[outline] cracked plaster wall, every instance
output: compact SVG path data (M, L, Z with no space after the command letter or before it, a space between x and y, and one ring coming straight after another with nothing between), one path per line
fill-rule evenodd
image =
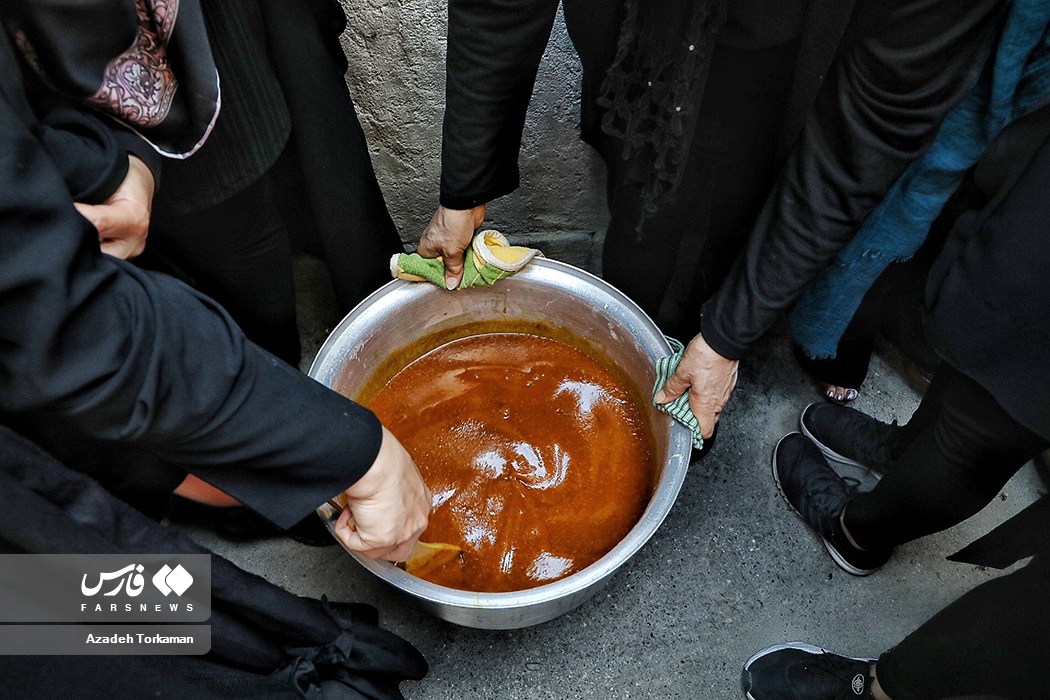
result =
M347 78L370 147L375 168L393 217L405 242L414 245L437 205L440 164L441 125L444 105L444 64L447 21L447 3L433 0L341 0L348 18L348 27L342 38L350 65ZM596 154L578 139L580 67L559 14L552 37L545 53L527 119L520 161L522 187L488 206L487 224L506 233L513 241L539 245L550 255L593 268L591 256L593 233L603 230L608 218L604 201L604 168Z

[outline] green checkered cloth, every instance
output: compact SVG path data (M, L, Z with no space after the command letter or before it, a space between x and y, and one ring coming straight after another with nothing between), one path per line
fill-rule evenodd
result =
M681 342L673 338L665 336L674 353L656 361L656 379L652 394L655 406L660 410L668 414L681 424L690 430L692 437L692 444L698 450L702 449L704 443L698 422L688 403L688 392L684 393L668 404L659 404L654 401L656 395L676 369L684 353L684 347Z

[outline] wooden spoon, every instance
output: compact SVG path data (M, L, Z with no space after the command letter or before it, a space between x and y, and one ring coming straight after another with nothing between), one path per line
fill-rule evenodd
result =
M430 543L418 541L404 563L404 570L408 573L420 577L424 577L455 559L462 556L462 547L445 543Z

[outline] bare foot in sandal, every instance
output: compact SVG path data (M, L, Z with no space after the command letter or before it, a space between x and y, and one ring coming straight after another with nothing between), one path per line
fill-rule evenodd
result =
M827 400L844 405L855 400L859 395L859 389L866 376L871 354L864 349L856 350L852 348L840 349L838 356L831 358L817 359L809 357L797 343L793 343L792 349L796 360L801 368L810 376L817 388Z
M841 404L846 404L852 402L858 397L859 393L857 389L831 385L825 385L823 389L825 397L829 400Z

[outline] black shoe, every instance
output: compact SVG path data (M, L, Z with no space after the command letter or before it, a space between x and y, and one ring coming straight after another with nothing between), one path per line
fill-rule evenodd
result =
M838 565L851 574L861 576L871 574L887 562L892 550L870 551L858 549L851 544L842 529L839 518L847 503L857 492L857 480L840 477L829 465L816 445L800 433L791 433L780 440L773 453L773 474L779 490L796 513L820 535L829 553Z
M325 524L317 514L311 514L287 530L285 534L297 542L308 546L319 547L336 545L338 541L333 534L329 532Z
M170 522L211 529L231 541L245 542L276 537L282 534L282 530L244 506L219 507L206 505L178 496L173 495L170 500L168 512L166 516Z
M874 659L847 657L831 653L821 648L800 642L792 642L773 646L758 652L746 662L742 675L742 686L747 700L854 700L872 697L870 688L873 682L869 672Z
M716 424L711 436L703 441L703 447L699 450L694 447L691 449L690 460L689 464L694 464L707 456L713 448L718 434L718 424Z
M800 418L800 426L803 434L817 446L831 465L841 476L854 478L860 482L862 491L870 490L895 461L895 439L898 433L897 423L887 424L849 407L826 403L813 403L805 409Z

